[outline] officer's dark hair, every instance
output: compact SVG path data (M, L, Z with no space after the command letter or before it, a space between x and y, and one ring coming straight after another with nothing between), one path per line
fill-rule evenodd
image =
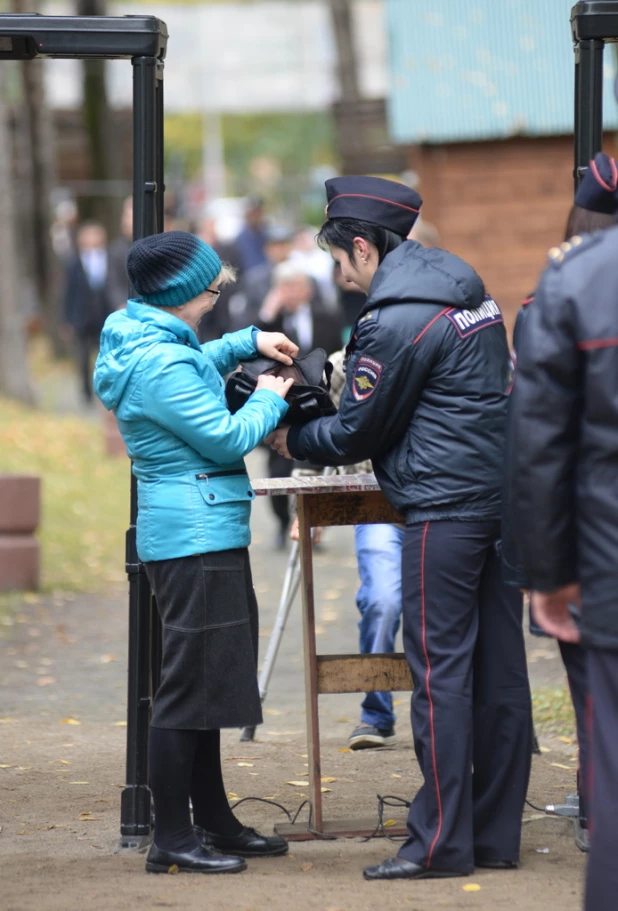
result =
M316 238L318 245L324 249L335 246L343 249L354 263L355 250L353 241L355 237L362 237L377 248L380 264L389 252L391 252L403 243L405 238L379 225L352 218L336 218L328 221L324 224Z
M588 210L574 203L568 217L565 233L565 242L574 236L593 232L599 230L604 230L616 224L616 215Z

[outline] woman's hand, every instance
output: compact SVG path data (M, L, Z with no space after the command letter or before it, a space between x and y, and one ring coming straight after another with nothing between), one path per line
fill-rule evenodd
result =
M284 426L277 429L264 440L264 443L284 457L291 460L294 458L289 451L287 444L287 440L289 431L289 426Z
M298 346L295 344L282 333L260 331L257 336L256 343L259 353L268 358L276 360L289 366L292 365L292 358L298 354L299 350Z
M285 399L287 395L294 383L293 378L285 380L281 378L270 375L263 374L258 377L256 387L256 391L265 390L270 390L283 399Z

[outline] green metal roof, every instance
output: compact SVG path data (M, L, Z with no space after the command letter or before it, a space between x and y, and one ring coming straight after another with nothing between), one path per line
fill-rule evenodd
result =
M573 132L574 55L570 27L570 11L574 0L430 0L385 0L390 44L389 60L391 84L389 107L390 132L395 141L402 143L474 141L520 135L526 136L568 134ZM605 50L604 126L611 129L618 126L618 103L615 99L616 60L614 45Z

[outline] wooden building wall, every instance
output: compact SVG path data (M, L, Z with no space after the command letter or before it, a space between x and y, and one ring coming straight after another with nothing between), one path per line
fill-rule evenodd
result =
M441 235L442 246L469 261L483 278L488 290L502 307L510 329L521 300L534 289L549 248L562 242L568 213L573 200L573 137L536 138L415 148L410 152L410 165L420 176L419 190L424 199L423 212L427 220L435 224ZM604 150L616 156L618 149L613 136L605 136Z

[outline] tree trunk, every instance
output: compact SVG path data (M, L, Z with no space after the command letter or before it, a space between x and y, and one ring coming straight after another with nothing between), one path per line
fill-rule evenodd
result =
M338 76L342 103L356 103L360 98L357 58L353 30L350 0L329 0L329 6L337 50Z
M102 59L82 60L83 84L83 112L89 147L91 164L91 180L98 182L110 181L118 177L119 161L118 152L114 138L113 117L108 103L106 84L106 61ZM93 195L83 201L81 206L82 214L89 218L101 221L106 227L111 235L117 233L122 204L122 200L100 191L100 195ZM83 16L101 16L106 14L106 0L76 0L76 14Z
M52 211L51 198L56 176L55 165L55 142L52 113L46 99L44 75L49 62L41 60L20 62L22 99L15 112L18 156L15 169L20 182L20 205L18 215L20 223L20 259L22 267L22 279L27 281L56 356L66 355L66 346L59 334L62 321L60 287L62 278L61 265L56 259L51 242ZM11 0L11 12L21 14L32 11L34 4L29 0Z
M8 127L7 109L5 101L6 76L3 68L0 68L0 236L1 240L0 247L0 392L30 403L35 402L29 376L27 360L27 338L22 306L17 253L15 224L14 185L12 169L12 150Z

